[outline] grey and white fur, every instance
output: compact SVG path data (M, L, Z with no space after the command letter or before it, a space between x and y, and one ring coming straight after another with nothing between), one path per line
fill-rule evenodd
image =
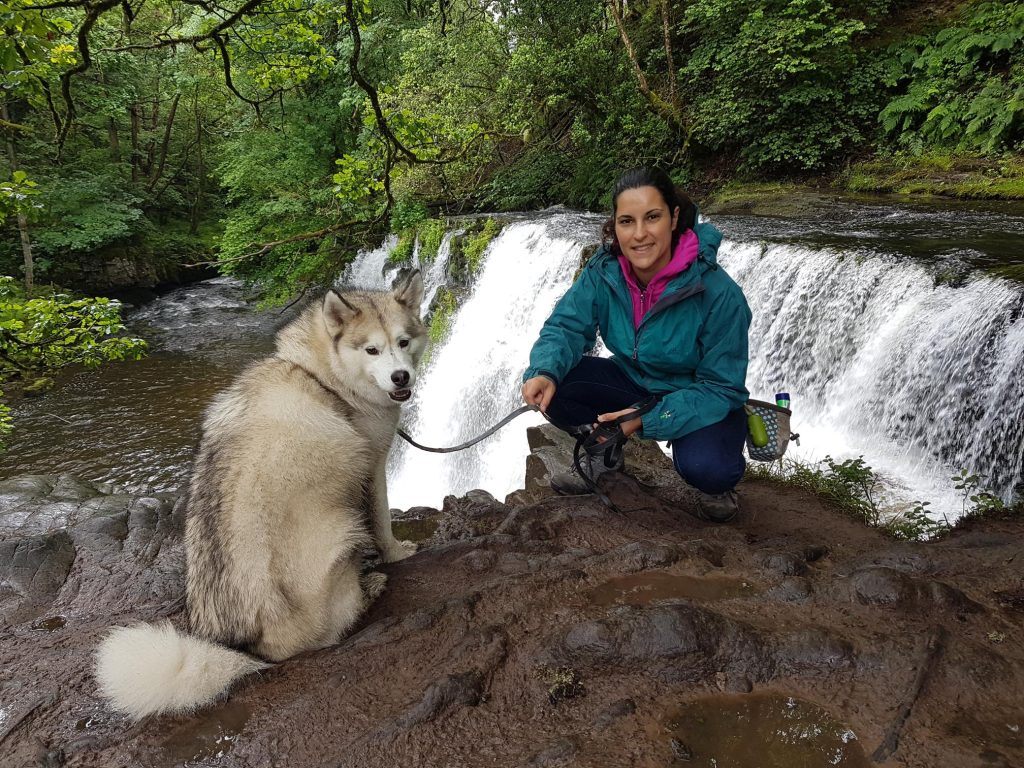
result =
M189 633L180 633L169 622L115 628L104 638L96 654L96 674L101 694L135 720L150 714L190 711L213 702L238 678L299 653L336 644L386 586L384 573L361 574L361 548L373 541L387 563L413 555L416 545L393 537L385 480L385 464L399 421L400 403L409 398L427 334L418 314L423 292L422 277L414 271L389 292L329 292L278 333L276 354L251 366L208 407L189 492L186 523L186 599Z

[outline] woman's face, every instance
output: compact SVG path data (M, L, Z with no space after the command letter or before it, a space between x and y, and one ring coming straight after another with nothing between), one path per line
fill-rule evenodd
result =
M671 259L672 234L679 215L679 207L670 213L667 204L658 189L651 185L621 191L615 203L615 235L623 254L631 264L638 279L646 285Z

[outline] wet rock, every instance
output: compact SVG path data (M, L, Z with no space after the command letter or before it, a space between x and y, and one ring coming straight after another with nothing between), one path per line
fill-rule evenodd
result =
M583 655L597 660L610 659L616 654L619 639L612 626L604 622L593 621L580 624L571 628L564 639L564 647L573 655Z
M0 514L9 505L50 495L57 477L49 475L27 475L6 480L0 482Z
M720 691L728 693L747 693L752 690L753 685L749 678L743 673L734 670L729 672L721 671L715 673L715 682Z
M397 518L430 518L435 517L440 513L436 508L425 506L414 506L404 511L398 510Z
M128 537L128 512L124 510L120 512L95 516L75 526L72 530L72 535L76 546L94 549L100 549L107 545L117 547Z
M807 573L807 566L804 558L791 553L780 552L764 554L758 557L758 564L765 570L770 573L781 576L799 576Z
M922 612L927 612L935 609L952 610L960 612L975 612L981 610L980 606L969 599L959 590L941 582L916 578L906 573L888 567L870 567L856 571L837 586L838 593L850 600L864 604Z
M804 548L802 552L802 555L805 561L809 563L818 561L829 556L830 550L826 545L816 544L818 545L810 545Z
M709 544L705 542L698 542L694 544L688 543L684 546L684 551L691 557L695 559L702 559L717 568L724 568L724 553L721 547Z
M748 693L752 691L753 685L751 681L745 674L734 672L726 673L726 678L724 690L728 693Z
M647 541L637 541L625 545L609 552L601 559L603 563L614 564L617 570L624 573L630 573L655 568L663 568L674 564L682 557L682 553L678 547L665 544Z
M509 509L487 492L474 490L463 497L448 496L444 500L434 537L438 542L448 542L473 538L484 535L494 530L509 513Z
M7 622L30 619L42 612L53 599L65 582L75 557L75 548L68 533L64 531L51 533L19 540L0 541L0 613Z
M499 555L494 569L505 575L511 575L534 571L539 565L535 562L531 567L531 561L526 555L520 552L507 552Z
M635 702L631 699L627 698L615 702L600 712L593 724L598 727L606 727L617 720L635 714L637 708Z
M450 674L430 685L423 694L422 698L394 723L395 729L407 729L419 724L431 721L452 710L468 706L475 706L480 702L482 695L482 677L478 671L472 670L459 674Z
M474 573L483 573L493 568L497 560L497 556L493 551L485 550L473 550L457 560L457 564L468 571Z
M58 477L49 496L55 500L85 501L100 494L94 484L83 481L68 473L64 473Z
M572 738L564 737L555 740L533 756L528 762L528 766L543 766L567 764L575 755L578 750L576 742Z
M557 538L560 525L565 522L566 518L563 516L546 519L535 518L523 521L518 528L518 536L521 540L528 541L550 541Z
M810 583L807 579L799 577L791 577L785 579L765 593L766 597L783 602L798 603L806 600L812 595L812 588Z
M851 644L818 628L807 628L781 638L775 654L780 672L787 673L798 673L810 670L830 670L848 666L853 662L854 652Z
M676 760L687 761L692 760L693 756L692 750L682 741L674 737L670 739L670 748L673 756Z
M939 568L931 558L922 553L898 550L873 554L872 556L862 559L854 564L854 570L876 567L880 567L917 575L933 575L939 572Z
M609 619L581 623L569 629L562 644L572 658L584 658L618 664L640 661L679 659L687 663L700 663L701 657L728 656L737 664L748 664L755 673L764 667L765 657L761 642L752 629L710 611L691 605L669 605L637 609L623 607L614 610Z

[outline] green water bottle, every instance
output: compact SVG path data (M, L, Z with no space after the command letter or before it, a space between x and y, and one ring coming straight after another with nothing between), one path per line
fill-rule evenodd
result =
M747 412L748 431L752 445L758 448L766 446L769 442L769 438L763 418L755 411L748 407Z

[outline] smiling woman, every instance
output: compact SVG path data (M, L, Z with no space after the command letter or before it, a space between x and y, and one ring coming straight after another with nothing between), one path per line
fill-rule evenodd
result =
M614 420L635 411L638 402L654 395L658 405L622 425L623 434L671 442L676 471L698 491L698 513L712 522L728 522L739 512L734 488L746 468L742 450L747 430L743 407L747 399L748 331L751 315L742 291L716 262L721 233L709 224L698 224L696 206L659 169L641 168L624 173L614 188L612 217L603 225L604 243L553 311L532 350L522 389L524 400L540 407L554 423L564 429ZM551 477L552 488L563 493L587 493L592 485L574 471ZM611 469L622 469L621 457L610 451L588 460L590 479ZM609 359L588 356L599 333L613 356Z

